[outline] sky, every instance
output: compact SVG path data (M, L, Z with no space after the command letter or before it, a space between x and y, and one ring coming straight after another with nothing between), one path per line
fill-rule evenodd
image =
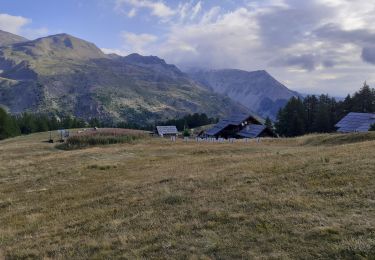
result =
M317 94L323 93L335 96L344 96L359 89L365 81L375 88L375 1L364 0L185 0L6 0L0 0L0 29L32 39L58 33L67 33L94 43L105 52L126 55L135 52L145 55L156 55L184 70L192 68L218 69L229 68L248 70L266 70L278 80L290 88L299 92Z

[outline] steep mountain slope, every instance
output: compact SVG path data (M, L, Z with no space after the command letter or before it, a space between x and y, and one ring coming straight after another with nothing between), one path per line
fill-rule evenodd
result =
M247 109L226 97L209 91L195 82L175 67L156 57L145 57L135 54L125 57L106 55L93 44L66 34L60 34L39 39L0 47L0 103L14 113L29 111L58 114L71 114L87 119L94 117L116 121L123 120L139 123L144 123L183 115L187 113L204 112L211 116L221 116L236 111L243 111Z
M16 43L23 42L27 41L27 39L23 37L7 32L0 30L0 46L3 46Z
M227 69L225 70L213 70L209 71L199 70L189 72L191 77L216 93L224 94L264 117L268 116L274 120L279 109L293 96L298 96L298 93L290 90L265 71L258 71L250 72L239 70Z

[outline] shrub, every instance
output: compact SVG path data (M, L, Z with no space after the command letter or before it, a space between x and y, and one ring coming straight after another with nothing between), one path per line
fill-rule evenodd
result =
M183 132L183 136L186 137L190 137L191 134L190 133L189 129L185 128Z
M106 145L126 143L131 143L138 139L142 137L139 135L118 135L106 133L94 133L89 135L80 135L69 137L64 144L58 145L57 148L65 150L69 150L80 149L92 146Z
M375 124L372 124L370 127L369 131L375 131Z

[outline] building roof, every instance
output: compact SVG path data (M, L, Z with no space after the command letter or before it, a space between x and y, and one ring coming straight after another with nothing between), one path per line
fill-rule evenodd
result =
M263 125L251 124L238 133L239 136L246 138L255 138L262 134L263 131L266 130L266 126Z
M176 126L158 126L156 127L159 135L163 135L174 134L172 135L178 134L178 130L177 130Z
M351 112L335 125L338 129L338 132L348 133L353 132L368 132L372 124L375 124L375 114L371 113L357 113Z
M251 118L255 120L257 122L261 123L259 119L253 115L252 114L236 113L237 114L233 114L227 118L222 120L218 123L212 128L207 131L206 130L206 134L210 136L214 136L218 134L223 130L230 125L238 126L239 125L246 121L247 119Z
M222 120L210 129L206 131L206 134L210 136L213 136L218 134L219 133L228 126L230 125L227 121L223 120Z

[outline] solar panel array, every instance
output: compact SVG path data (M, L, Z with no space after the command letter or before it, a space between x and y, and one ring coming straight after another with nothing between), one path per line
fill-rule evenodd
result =
M178 130L177 130L176 126L158 126L156 127L158 132L158 133L160 136L167 135L174 135L178 134Z
M262 133L266 128L266 126L262 125L251 124L238 133L238 135L243 137L246 138L256 138L262 134Z
M338 127L338 132L346 133L355 132L368 132L372 124L375 124L375 114L369 113L356 113L352 112L345 116L341 121L336 124L337 129Z

